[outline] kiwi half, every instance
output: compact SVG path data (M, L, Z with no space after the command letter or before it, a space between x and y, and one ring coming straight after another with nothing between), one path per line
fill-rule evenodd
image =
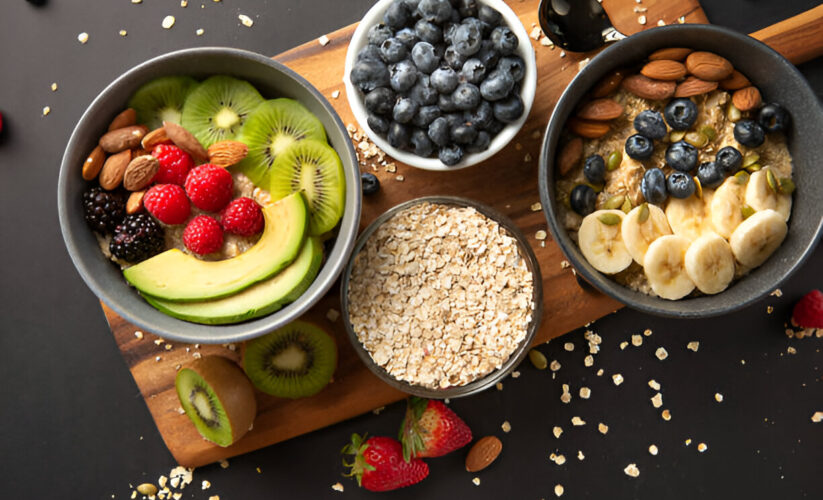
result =
M318 392L330 382L337 363L337 351L335 342L327 333L313 324L298 320L264 336L248 341L245 345L243 360L243 369L255 387L264 392L279 397L295 399L310 396Z
M309 139L305 139L294 143L276 158L270 170L270 181L269 190L273 200L278 200L296 191L303 190L309 203L310 213L310 234L315 236L326 233L336 226L343 214L345 203L345 178L342 163L336 152L327 143Z
M266 101L255 109L249 116L237 137L237 141L244 142L248 147L248 156L236 167L253 181L255 185L265 188L269 183L269 172L276 158L295 142L304 139L326 140L325 130L321 122L299 102L285 97Z
M246 81L223 75L216 75L205 80L190 92L183 106L181 125L194 135L205 148L218 141L234 139L248 116L264 100L256 88Z
M180 370L175 378L175 385L180 403L200 434L206 439L220 446L226 447L240 439L250 428L256 415L257 408L254 390L249 380L237 365L225 358L211 355L201 358Z
M137 113L137 123L144 124L152 130L161 127L164 121L180 124L184 102L192 89L199 84L196 80L187 76L168 76L155 79L141 86L133 95L128 103L128 107L134 108Z

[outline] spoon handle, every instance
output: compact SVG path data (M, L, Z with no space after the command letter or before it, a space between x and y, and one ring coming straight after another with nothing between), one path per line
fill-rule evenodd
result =
M795 65L808 61L823 55L823 4L795 16L762 29L751 34L751 36L765 43L785 57Z

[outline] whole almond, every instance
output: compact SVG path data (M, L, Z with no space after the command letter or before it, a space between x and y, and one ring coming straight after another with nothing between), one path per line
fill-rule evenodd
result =
M610 123L601 121L585 120L577 118L571 118L568 122L568 127L573 133L582 137L593 139L598 138L606 134L610 129Z
M751 85L750 81L743 74L736 70L734 70L731 75L727 78L719 82L721 88L728 90L738 90Z
M558 168L561 175L565 175L582 159L583 142L580 137L574 137L564 145L558 157Z
M89 155L83 164L82 169L82 178L89 181L94 179L99 173L103 166L106 156L101 146L97 145Z
M616 70L605 77L592 89L591 94L593 98L601 98L609 95L619 87L625 75L622 70Z
M159 168L159 161L154 157L150 155L143 155L134 158L130 161L124 173L123 182L123 186L130 191L137 191L142 189L149 184L156 174Z
M718 86L718 82L705 81L693 76L689 76L687 79L677 85L674 96L678 98L699 95L715 90Z
M644 66L641 70L641 74L649 78L658 80L673 81L679 80L685 76L687 71L685 65L680 62L672 60L661 59L651 61Z
M169 138L164 127L161 127L146 134L143 138L141 142L141 147L144 149L149 150L153 149L156 145L169 141Z
M127 200L126 205L126 214L134 214L142 211L143 207L143 199L147 190L140 190L132 192Z
M468 452L465 464L467 472L476 472L484 469L490 465L499 455L502 450L502 443L496 436L486 436L477 441Z
M676 88L676 83L672 81L666 81L654 80L642 75L632 75L624 79L621 86L626 90L641 98L653 100L660 100L669 98L673 96Z
M759 107L762 101L760 92L755 86L749 86L735 91L732 96L732 102L737 109L741 111L747 111Z
M116 130L117 129L134 125L137 123L137 118L136 111L132 108L127 108L116 116L112 121L108 127L108 131Z
M148 133L148 129L144 126L140 125L134 125L116 129L105 134L100 138L99 143L103 150L109 153L118 153L126 149L130 149L140 145L142 138Z
M692 52L686 59L686 67L689 73L703 80L710 81L719 81L728 78L732 73L734 68L728 60L716 54L709 52L702 51L698 52Z
M199 161L205 161L209 158L206 150L195 137L194 135L180 125L170 122L164 121L163 123L167 136L176 145Z
M131 160L131 151L127 149L110 156L106 160L99 175L99 182L102 187L107 190L112 190L120 185L124 177L125 171Z
M576 114L580 118L601 121L606 121L614 119L622 115L624 110L623 106L612 99L603 98L591 101L583 105Z
M245 158L248 152L248 148L246 144L238 141L220 141L213 144L207 149L209 163L217 165L225 168L236 164Z
M667 60L682 61L694 50L687 48L665 48L654 51L648 58L650 61L657 60Z

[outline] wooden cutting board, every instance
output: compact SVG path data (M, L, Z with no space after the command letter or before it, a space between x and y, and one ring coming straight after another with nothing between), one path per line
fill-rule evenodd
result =
M600 293L586 291L578 285L570 269L561 265L565 257L551 240L537 240L536 231L548 229L542 212L529 208L538 201L537 166L542 135L554 105L567 84L576 74L580 61L594 54L568 54L532 40L538 67L537 93L530 116L519 135L502 152L480 165L453 172L432 172L419 170L397 163L397 171L391 173L382 168L376 173L383 187L377 196L364 199L361 230L382 212L401 202L425 195L449 194L471 198L487 204L510 217L527 236L539 260L543 281L545 314L534 343L544 342L603 316L622 306ZM103 310L123 356L169 450L181 465L196 467L255 450L358 415L404 398L403 394L380 382L361 362L350 345L340 320L330 320L329 311L340 311L337 285L304 317L320 325L335 336L339 350L339 362L333 383L314 397L292 401L258 394L259 412L252 431L231 447L221 448L202 439L181 409L173 386L177 368L199 355L219 354L239 360L240 345L190 345L167 343L146 331L139 339L133 326L104 305ZM330 43L323 46L315 40L274 57L306 78L324 94L346 124L355 124L342 81L346 49L356 24L329 34ZM658 19L668 24L680 22L707 23L706 17L696 0L667 1L663 0L602 0L617 29L628 35L658 24ZM537 23L538 0L509 0L510 4L529 33ZM778 30L766 34L790 46L806 45ZM792 28L819 37L821 23L809 27L798 22ZM804 48L803 57L818 55ZM340 93L338 99L331 96L336 90Z

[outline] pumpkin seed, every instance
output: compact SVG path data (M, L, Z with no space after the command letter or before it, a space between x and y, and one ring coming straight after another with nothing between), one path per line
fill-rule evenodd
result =
M703 189L698 177L694 175L693 179L696 188L695 191L696 196L697 194L698 199L703 199Z
M687 132L683 131L672 131L670 134L670 142L674 143L679 141L683 139Z
M547 360L543 353L535 349L530 350L528 355L531 362L535 368L539 370L543 370L547 368L548 364Z
M598 220L603 224L611 226L620 223L621 217L616 214L612 212L608 212L602 214L598 216Z
M782 193L786 194L790 194L797 188L791 178L781 178L779 181L779 188Z
M604 203L603 208L606 209L617 209L622 206L626 196L621 195L617 195L610 198Z
M761 170L762 166L758 163L754 163L744 168L746 169L745 170L751 173Z
M758 162L760 158L759 154L755 152L749 152L744 156L743 161L743 166L744 168L750 165Z
M645 202L640 206L640 210L638 216L638 221L639 223L643 223L647 221L649 217L650 213L649 207L647 202Z
M730 102L727 111L727 117L730 121L735 122L742 118L742 112L738 109Z
M141 495L152 496L156 495L158 491L157 487L153 484L149 483L143 483L136 487L137 492L141 494Z
M744 219L746 219L755 213L755 210L747 204L743 204L741 207L741 213Z
M684 139L686 142L699 149L704 147L709 143L709 138L705 134L698 132L689 132L685 134Z
M714 127L713 127L709 125L705 125L699 129L699 132L706 136L709 140L713 140L717 137L717 133Z
M748 182L749 178L749 173L744 170L739 170L734 176L738 183L742 185L746 184Z
M631 210L633 208L631 202L628 197L626 197L621 207L621 209L624 213L628 214Z
M622 161L622 154L619 150L611 153L607 160L607 170L612 171L618 168Z
M777 180L771 170L766 170L766 178L768 186L776 193L780 192L779 191L779 185Z

